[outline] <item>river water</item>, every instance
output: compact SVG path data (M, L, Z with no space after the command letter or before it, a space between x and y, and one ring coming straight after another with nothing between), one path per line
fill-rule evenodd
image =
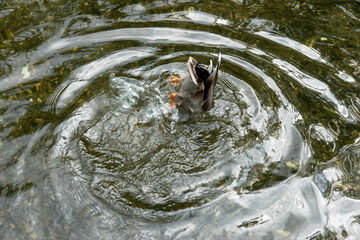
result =
M235 0L213 1L180 0L134 1L98 0L80 1L52 0L18 1L4 0L0 4L0 239L359 239L360 232L360 1ZM180 87L165 81L171 75L186 76L189 55L207 65L211 59L215 62L221 51L222 61L212 109L204 113L184 115L170 108L169 94L178 91Z

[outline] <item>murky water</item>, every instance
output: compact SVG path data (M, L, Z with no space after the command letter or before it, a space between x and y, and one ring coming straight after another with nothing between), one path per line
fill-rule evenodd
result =
M147 1L9 1L0 2L0 154L0 239L357 239L360 235L360 1L280 1L258 0L208 1L177 0ZM216 62L219 51L223 57L215 93L214 107L208 112L188 116L180 114L170 108L169 94L180 89L164 80L172 74L182 77L187 75L186 62L190 55L206 65L211 58Z

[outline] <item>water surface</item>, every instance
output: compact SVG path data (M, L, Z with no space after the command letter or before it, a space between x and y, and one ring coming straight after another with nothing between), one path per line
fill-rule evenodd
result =
M168 1L8 1L0 3L0 231L3 239L354 239L360 236L360 86L360 1L269 1L265 0L201 1L188 0ZM169 95L180 88L165 81L170 75L187 76L186 62L190 55L203 63L216 60L220 51L223 57L215 92L214 107L208 112L187 116L170 109Z

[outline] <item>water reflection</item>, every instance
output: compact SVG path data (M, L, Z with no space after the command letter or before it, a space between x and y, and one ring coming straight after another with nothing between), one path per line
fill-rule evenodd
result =
M343 28L359 28L357 5L353 2L331 4L295 2L284 2L274 5L273 1L224 1L220 4L208 1L141 1L134 4L130 1L46 2L45 1L0 3L0 18L6 29L1 29L0 90L0 152L0 227L4 239L37 239L48 238L87 239L186 239L190 238L203 239L337 239L355 238L360 234L359 215L359 115L357 42L352 30L344 33ZM180 87L164 81L172 74L182 77L187 74L186 61L190 55L207 64L220 50L224 55L214 99L214 106L210 111L189 116L180 114L169 106L169 95ZM30 7L31 14L27 23L23 17ZM331 19L336 19L338 25L328 26ZM19 27L14 19L18 19L23 26Z

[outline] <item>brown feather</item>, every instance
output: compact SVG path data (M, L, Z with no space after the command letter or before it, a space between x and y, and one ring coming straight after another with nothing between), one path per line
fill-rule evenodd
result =
M218 62L215 69L213 69L212 73L208 76L209 67L198 63L194 58L190 57L187 63L190 76L185 77L179 93L173 95L173 100L177 108L182 112L198 112L205 111L209 110L212 106L213 102L214 89L217 81L218 71L220 66L221 60L221 54L220 52ZM198 78L201 77L201 79Z
M202 105L202 109L205 111L209 110L212 106L213 103L214 89L217 82L218 72L221 62L221 53L220 53L218 62L217 63L216 68L208 78L204 84L205 86L204 95L203 97L204 101Z

